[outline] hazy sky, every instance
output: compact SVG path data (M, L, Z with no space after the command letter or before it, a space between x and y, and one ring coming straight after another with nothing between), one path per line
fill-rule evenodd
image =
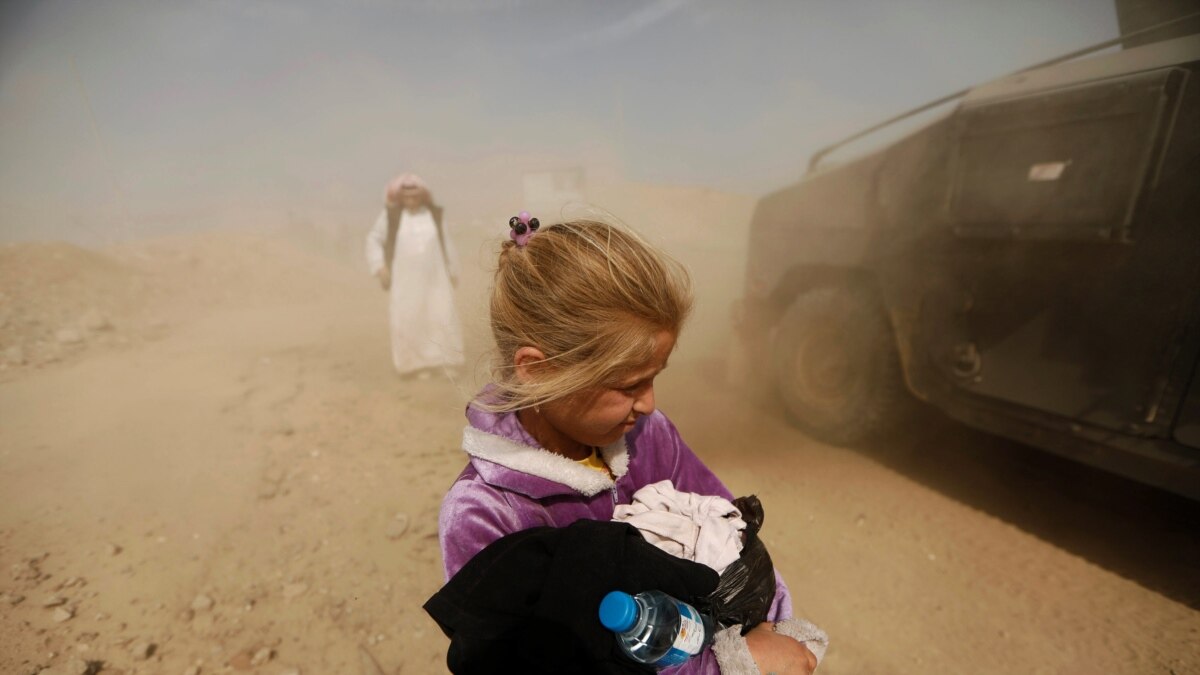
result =
M370 212L388 175L412 167L459 195L484 185L518 185L522 169L601 164L638 181L696 185L762 195L800 177L807 156L824 143L927 100L1117 34L1112 0L980 0L731 2L727 0L477 1L435 2L227 0L184 2L137 0L3 2L0 27L0 236L29 236L29 224L105 217L122 208L140 220L183 208L219 208L221 204L303 204L334 209L365 201Z

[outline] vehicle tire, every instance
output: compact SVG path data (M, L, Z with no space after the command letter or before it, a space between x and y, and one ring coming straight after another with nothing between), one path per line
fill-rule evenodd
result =
M903 414L908 400L891 327L874 293L867 289L838 286L817 288L800 293L781 318L773 345L774 381L789 419L816 439L839 445L850 445L875 438L894 427Z

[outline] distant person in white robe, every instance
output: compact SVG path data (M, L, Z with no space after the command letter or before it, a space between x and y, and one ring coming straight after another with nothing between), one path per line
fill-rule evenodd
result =
M454 291L458 276L457 257L442 221L442 209L433 202L428 188L420 177L407 172L390 181L385 190L385 206L366 239L366 256L370 271L389 294L389 311L393 365L399 374L426 379L435 369L456 368L463 364L463 345L461 325L454 303Z

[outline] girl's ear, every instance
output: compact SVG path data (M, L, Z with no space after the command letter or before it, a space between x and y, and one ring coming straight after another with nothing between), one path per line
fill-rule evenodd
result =
M540 366L545 362L546 358L543 352L535 347L529 346L522 346L514 353L514 365L516 374L519 381L524 384L527 384L533 380Z

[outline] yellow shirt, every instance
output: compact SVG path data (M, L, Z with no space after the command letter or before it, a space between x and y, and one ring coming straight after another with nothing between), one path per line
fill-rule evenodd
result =
M587 467L600 472L611 478L613 477L609 468L600 456L597 449L593 448L589 456L580 460L575 460L579 463Z

